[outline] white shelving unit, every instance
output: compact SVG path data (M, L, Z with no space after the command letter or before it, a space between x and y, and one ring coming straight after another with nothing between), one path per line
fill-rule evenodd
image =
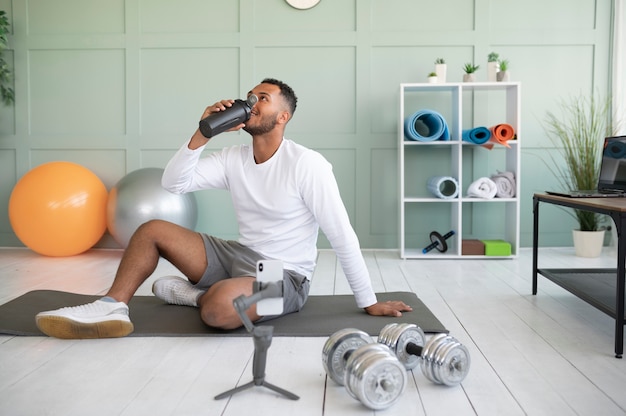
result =
M400 220L400 254L402 258L492 258L497 259L517 257L519 245L520 213L520 141L521 137L520 108L520 82L487 82L486 83L400 84L399 134ZM450 134L450 141L414 141L405 137L404 119L420 110L432 110L441 114L446 121ZM467 196L467 189L473 182L483 177L488 177L499 172L513 172L516 180L515 198L480 199ZM496 143L492 149L461 140L463 130L479 127L491 127L502 123L510 124L515 129L516 139L508 142L510 148ZM500 239L511 243L511 256L501 256L462 255L462 243L463 239L490 240ZM453 199L437 198L428 189L427 182L431 176L450 176L457 179L459 195ZM452 230L456 234L447 240L448 249L444 253L435 249L425 254L421 251L430 244L430 234L432 230L444 235Z

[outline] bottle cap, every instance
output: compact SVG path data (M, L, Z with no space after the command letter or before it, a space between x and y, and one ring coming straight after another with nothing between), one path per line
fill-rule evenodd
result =
M249 106L251 107L255 105L258 101L258 97L254 94L250 94L246 100Z

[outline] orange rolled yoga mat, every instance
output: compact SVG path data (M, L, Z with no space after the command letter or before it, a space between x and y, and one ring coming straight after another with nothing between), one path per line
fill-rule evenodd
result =
M516 134L512 126L506 123L502 123L489 128L491 135L490 141L481 146L490 150L494 147L494 143L500 144L510 148L508 141L516 138Z
M514 129L511 125L504 123L493 126L490 130L492 134L490 141L509 147L508 141L515 138L515 133Z

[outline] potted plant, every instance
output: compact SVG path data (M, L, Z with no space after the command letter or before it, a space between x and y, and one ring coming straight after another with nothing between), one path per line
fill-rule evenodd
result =
M479 69L479 65L474 65L471 63L466 63L463 68L463 69L465 73L463 77L463 81L466 82L474 82L475 80L475 72Z
M559 102L560 113L547 112L544 124L544 129L563 160L558 161L551 157L551 162L548 166L564 189L596 189L598 182L600 165L605 137L614 135L611 113L611 97L604 99L593 96L589 97L580 95ZM573 231L576 254L583 257L596 257L600 255L604 239L604 230L601 226L604 216L593 212L574 210L573 214L579 224L579 229ZM589 245L582 242L581 232L589 237L596 240L596 245L588 252L583 251L583 247Z
M428 75L428 82L431 83L437 83L438 81L438 76L436 72L430 72Z
M488 82L497 82L497 73L499 70L499 53L491 52L488 56L487 64Z
M447 65L444 59L442 58L437 58L435 62L435 70L437 77L438 81L437 82L445 83L446 82L447 72Z
M11 72L3 58L3 52L7 47L7 35L9 32L9 22L5 11L0 10L0 98L5 105L9 105L14 102L14 91L10 86L11 76Z
M497 74L497 81L502 82L507 82L510 80L509 67L509 62L507 59L503 59L498 61L499 68Z

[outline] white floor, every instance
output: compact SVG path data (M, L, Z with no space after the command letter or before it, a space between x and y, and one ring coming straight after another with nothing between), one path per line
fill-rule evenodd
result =
M409 385L398 403L380 414L427 415L620 415L626 414L626 361L614 358L614 321L540 276L538 296L531 295L531 249L523 249L516 260L400 260L395 251L364 251L376 291L414 291L452 333L471 350L472 370L461 386L447 387L431 384L417 369L409 374ZM252 379L252 343L249 338L131 338L100 340L61 340L44 337L0 336L0 415L274 415L358 415L378 413L364 407L326 377L320 360L324 338L275 338L268 354L267 381L300 395L299 401L288 400L260 386L216 402L213 396ZM99 250L68 258L44 258L24 249L0 249L0 304L34 289L52 289L99 295L107 290L122 252ZM321 251L311 294L344 294L350 292L332 251ZM539 267L615 267L614 254L609 250L599 259L575 258L572 249L541 249ZM163 262L155 275L171 274L173 267ZM152 278L142 286L137 294L149 295Z

